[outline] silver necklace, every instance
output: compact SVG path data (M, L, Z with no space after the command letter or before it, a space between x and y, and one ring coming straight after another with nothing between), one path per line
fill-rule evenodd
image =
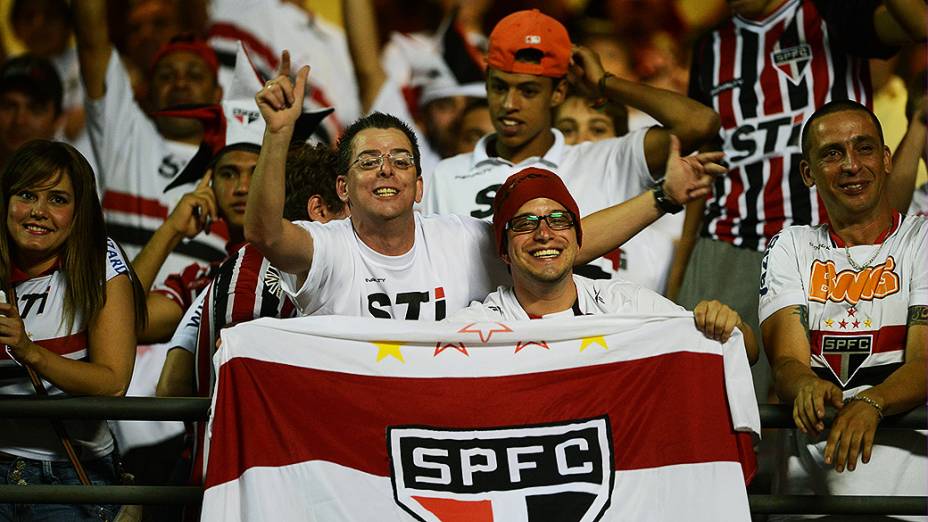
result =
M870 265L879 254L882 249L885 241L880 244L880 245L874 253L862 266L855 262L850 253L849 248L846 243L845 248L845 252L847 260L852 267L857 271L862 271L866 268L869 268Z

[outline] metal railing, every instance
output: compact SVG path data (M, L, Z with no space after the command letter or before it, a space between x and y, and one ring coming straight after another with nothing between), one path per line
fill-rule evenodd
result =
M175 420L194 421L207 419L210 400L204 398L88 397L0 397L0 418L43 418L111 420ZM154 505L187 504L202 500L203 488L190 486L100 486L0 485L0 503L108 503ZM751 512L757 514L924 515L928 512L928 497L904 496L842 496L766 495L751 494L749 498ZM901 415L888 417L881 422L880 429L928 429L928 408L921 407ZM766 404L759 407L762 426L766 428L793 428L792 406ZM835 411L829 411L825 423L830 423Z

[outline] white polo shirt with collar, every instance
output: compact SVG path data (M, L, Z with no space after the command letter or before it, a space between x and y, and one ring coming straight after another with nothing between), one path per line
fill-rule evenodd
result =
M554 143L542 156L532 157L515 164L497 156L488 154L488 147L493 145L497 135L490 134L480 139L472 153L460 155L441 161L426 184L423 205L425 213L454 214L492 220L492 202L498 189L510 175L529 167L537 167L553 171L561 177L577 202L583 216L625 201L649 189L653 182L645 160L644 139L648 129L640 129L621 137L572 145L565 144L563 134L553 127ZM652 225L624 244L620 249L592 262L590 266L575 270L584 276L603 279L620 278L635 282L657 292L663 292L673 252L672 238L663 228Z

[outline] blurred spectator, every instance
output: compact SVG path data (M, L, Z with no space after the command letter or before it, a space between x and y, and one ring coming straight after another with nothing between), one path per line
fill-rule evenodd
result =
M173 183L198 149L203 136L203 128L199 121L156 114L149 117L133 99L128 77L122 61L109 42L104 0L74 0L75 24L82 76L88 98L87 105L88 127L99 164L99 177L105 215L112 234L126 249L130 257L134 257L182 195L194 187L197 180L186 180L178 185ZM216 80L218 59L204 42L191 38L178 38L162 47L156 55L148 104L159 110L183 104L218 103L223 93ZM162 277L179 270L196 260L207 262L225 257L224 245L229 236L224 226L218 226L207 236L202 234L180 246L169 258L162 269Z
M203 35L206 22L206 0L108 0L106 12L109 33L113 44L123 56L123 66L127 70L136 99L142 102L146 110L153 111L158 109L147 104L150 77L152 73L153 61L159 49L177 35L184 34Z
M61 122L62 104L62 86L57 73L51 63L46 59L30 55L23 55L4 62L0 68L0 169L4 166L15 151L24 144L35 139L52 139Z
M70 10L65 0L14 0L10 10L10 23L16 37L23 43L30 53L50 59L65 52L69 46L69 41L71 34L71 23Z
M488 104L485 98L471 98L467 105L462 112L457 123L455 135L456 139L455 154L465 154L473 151L476 144L482 137L493 132L494 130L490 116Z
M315 110L332 106L335 110L334 115L325 119L315 135L316 140L333 146L343 129L362 114L357 83L345 33L342 28L325 20L306 7L306 2L277 0L213 0L209 7L208 41L220 59L220 83L227 89L230 84L236 49L239 41L245 45L255 65L264 78L270 78L278 66L278 58L283 50L289 50L293 67L311 65L310 84L303 103L308 109Z
M381 58L375 37L378 25L370 0L343 0L342 5L364 113L378 111L397 116L415 130L419 141L421 168L424 184L428 186L435 167L441 158L453 155L456 149L454 131L461 113L467 103L467 97L486 97L481 66L482 57L477 49L468 42L452 14L444 20L435 34L420 34L406 35L394 33Z
M71 11L66 0L16 0L11 4L10 23L15 35L24 45L28 53L47 59L52 63L57 71L63 88L61 125L56 129L56 136L75 146L89 162L96 172L96 162L85 126L84 97L76 51L71 43L72 25Z
M182 10L180 0L133 0L128 2L128 11L126 15L125 54L135 65L144 71L149 69L158 50L174 36L183 32L180 20L188 14Z
M555 110L554 125L564 136L565 143L571 145L588 141L598 141L612 137L622 136L628 133L628 113L623 105L610 102L606 102L603 107L594 108L595 101L590 100L576 95L570 95Z

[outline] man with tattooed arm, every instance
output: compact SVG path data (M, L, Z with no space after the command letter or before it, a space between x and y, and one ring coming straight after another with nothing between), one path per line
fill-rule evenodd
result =
M784 402L793 403L793 416L797 429L786 436L779 492L854 495L923 495L928 473L924 434L914 430L878 430L882 418L926 404L926 354L928 350L928 272L924 264L928 256L928 218L902 215L893 209L886 190L887 178L892 168L892 155L885 145L879 121L866 107L850 101L835 101L818 108L802 130L800 171L805 185L816 187L828 213L829 225L787 227L771 241L763 261L759 309L764 343L773 371L776 392ZM826 406L833 406L838 412L827 430L824 422Z

